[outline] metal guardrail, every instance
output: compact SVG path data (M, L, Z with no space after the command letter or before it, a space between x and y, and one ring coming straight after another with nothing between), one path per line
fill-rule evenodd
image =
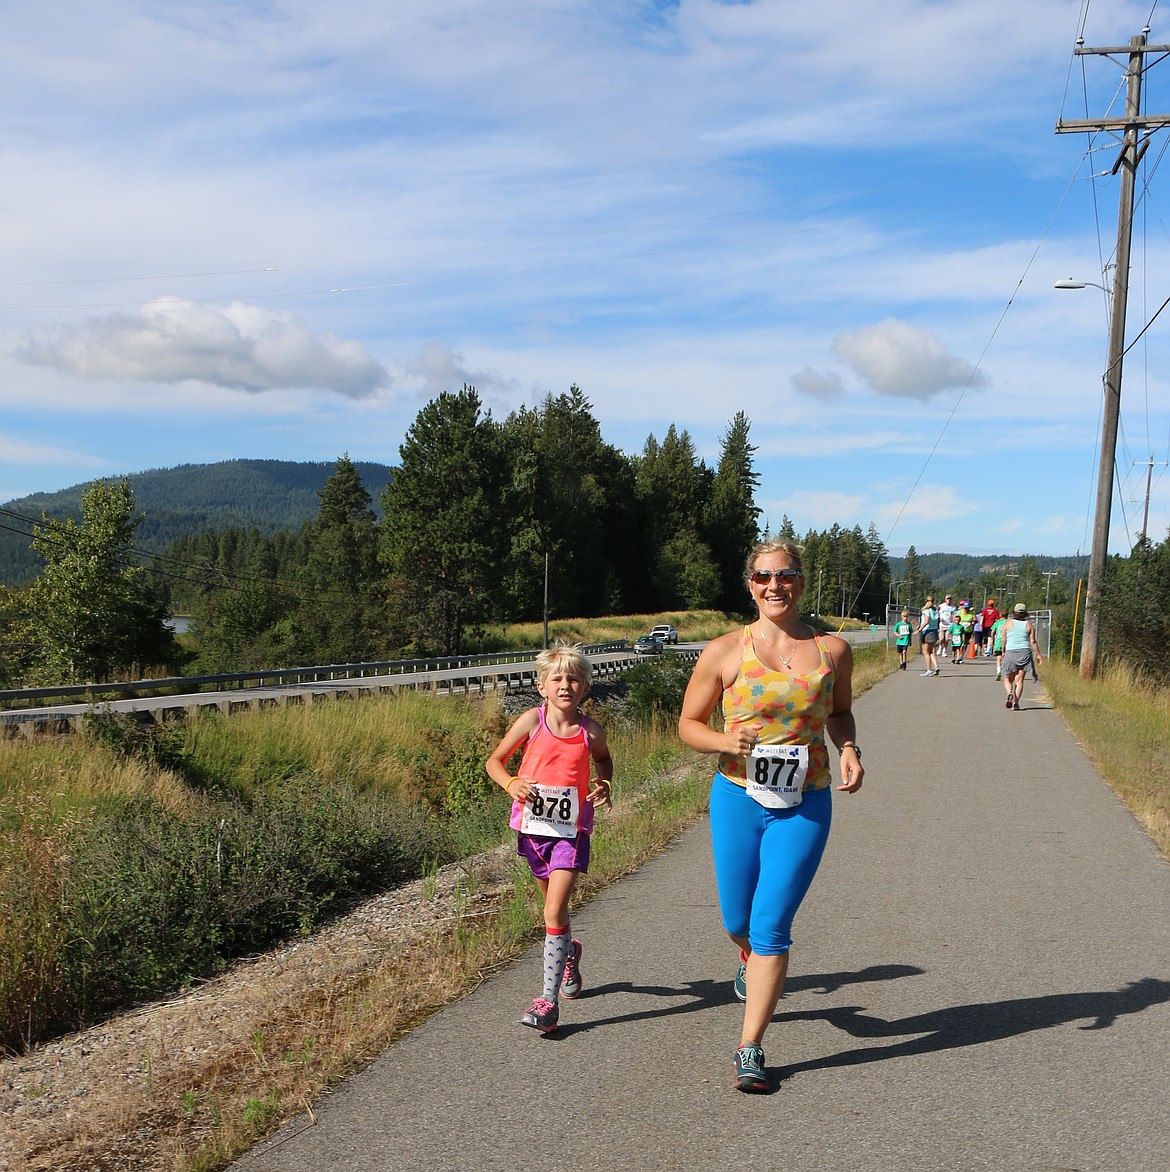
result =
M454 669L531 662L537 653L533 651L524 651L416 659L278 669L260 669L252 671L196 676L186 676L34 688L0 690L0 702L59 699L75 697L86 703L117 695L137 696L180 689L184 694L195 694L209 686L219 691L234 685L238 688L279 686ZM625 650L629 644L625 639L583 647L586 655Z
M72 704L16 710L0 710L0 736L33 736L77 731L90 711L120 711L157 723L178 719L201 710L214 710L226 715L294 704L312 704L324 700L353 699L394 693L401 688L430 690L442 694L533 688L536 681L535 651L504 656L485 655L317 668L290 669L285 672L239 673L210 677L176 677L176 682L188 685L198 679L217 681L259 680L253 687L240 686L235 691L197 692L116 699L86 698ZM586 652L599 657L592 662L595 676L616 676L647 660L620 641L586 647ZM669 653L687 661L698 657L698 649L685 649ZM388 666L401 670L370 675L371 671ZM130 687L142 688L144 681ZM298 677L278 680L279 676ZM66 694L77 695L77 688Z

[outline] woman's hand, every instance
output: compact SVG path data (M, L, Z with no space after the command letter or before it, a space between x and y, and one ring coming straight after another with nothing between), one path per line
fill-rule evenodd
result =
M735 723L725 735L727 747L723 751L734 756L749 756L759 742L759 735L762 728L761 724L752 722L744 724Z
M852 793L860 789L865 772L857 752L852 746L846 745L840 751L840 764L843 783L836 788L841 791Z

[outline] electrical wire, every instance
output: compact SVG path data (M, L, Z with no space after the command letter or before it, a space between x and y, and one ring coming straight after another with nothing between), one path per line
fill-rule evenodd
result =
M116 563L124 568L135 568L150 573L159 573L171 581L207 588L214 577L221 578L216 588L240 592L255 585L276 587L296 596L303 602L362 599L372 602L385 597L378 591L357 594L341 591L318 590L297 580L228 569L203 562L196 562L131 546L126 551L153 564L144 565L124 558L116 559ZM67 550L72 548L72 542L45 531L46 523L0 507L0 515L42 529L38 536L42 542ZM0 529L31 539L35 534L0 523ZM167 568L168 564L183 570L195 570L199 576L191 577ZM50 517L47 524L50 528L63 527L64 522Z

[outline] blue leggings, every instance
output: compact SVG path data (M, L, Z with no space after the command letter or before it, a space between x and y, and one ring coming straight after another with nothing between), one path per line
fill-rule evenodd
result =
M775 955L789 951L793 919L814 878L828 839L832 810L831 787L806 791L799 806L789 809L768 809L749 797L745 789L716 772L710 795L710 822L715 869L723 924L729 935L748 938L753 952L763 955Z

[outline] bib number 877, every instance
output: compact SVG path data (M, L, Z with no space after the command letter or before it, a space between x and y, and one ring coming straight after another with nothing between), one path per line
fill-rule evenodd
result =
M801 765L799 758L780 759L782 758L754 757L754 774L753 779L757 784L775 788L791 788ZM783 776L787 769L787 777Z

